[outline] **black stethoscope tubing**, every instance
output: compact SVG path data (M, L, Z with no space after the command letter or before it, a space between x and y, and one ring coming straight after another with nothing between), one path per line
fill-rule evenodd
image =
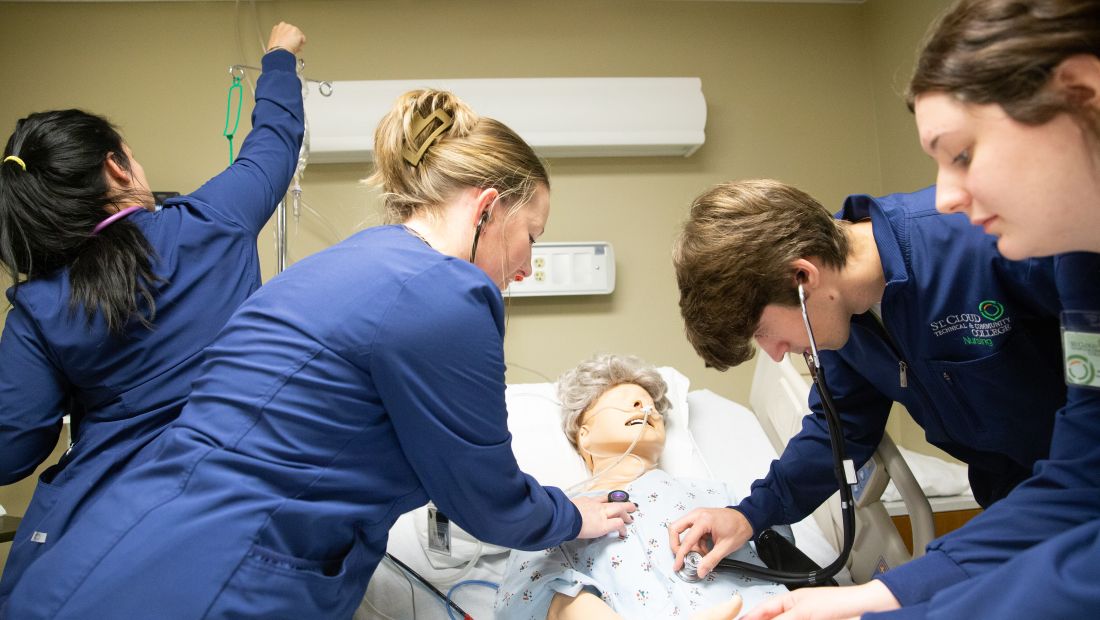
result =
M822 570L804 572L782 571L730 559L722 559L714 570L734 570L744 575L788 585L817 585L836 575L847 563L854 540L855 520L852 486L854 482L849 482L845 469L846 456L840 419L822 373L816 343L808 317L803 286L799 283L798 290L802 316L810 340L811 352L803 352L814 384L818 387L828 428L834 463L834 469L841 497L843 533L843 544L837 558Z

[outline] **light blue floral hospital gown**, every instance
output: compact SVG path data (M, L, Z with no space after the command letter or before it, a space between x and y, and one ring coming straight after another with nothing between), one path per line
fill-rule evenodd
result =
M512 551L495 601L496 619L544 620L555 592L576 597L584 588L601 597L616 613L625 618L689 618L699 611L728 600L735 593L744 599L744 612L767 598L786 591L784 586L727 572L713 573L694 585L681 580L672 569L674 557L668 541L668 525L688 511L700 507L725 507L737 502L722 481L674 478L662 470L653 470L636 480L626 489L638 507L624 540L614 533L597 540L574 540L546 550L532 552ZM747 545L733 554L733 558L762 565L751 546Z

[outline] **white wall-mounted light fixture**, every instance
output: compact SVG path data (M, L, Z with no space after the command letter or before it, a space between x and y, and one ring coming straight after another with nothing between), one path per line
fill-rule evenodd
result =
M706 106L699 78L510 78L506 79L446 79L354 81L331 81L331 95L323 96L314 82L304 103L310 130L310 163L337 163L371 161L375 128L400 94L413 89L431 87L453 91L482 116L492 117L511 127L544 157L690 156L704 141Z

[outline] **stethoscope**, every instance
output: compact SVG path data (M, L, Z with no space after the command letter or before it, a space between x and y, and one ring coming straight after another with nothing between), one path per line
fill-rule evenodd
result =
M817 571L801 572L781 571L726 558L721 560L714 570L732 570L748 576L789 585L817 585L831 578L847 564L854 538L855 521L852 486L856 484L855 468L851 460L846 458L841 424L823 375L816 343L808 316L803 285L799 282L798 293L803 321L810 341L810 351L803 353L812 379L819 391L829 432L834 462L834 470L840 491L843 528L843 545L838 557L826 567ZM683 566L676 574L683 580L690 583L699 581L698 566L703 556L693 550L685 556Z

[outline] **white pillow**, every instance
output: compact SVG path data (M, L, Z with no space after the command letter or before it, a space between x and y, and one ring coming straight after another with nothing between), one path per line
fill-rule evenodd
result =
M569 443L562 431L561 420L561 409L557 396L555 383L509 384L506 391L506 400L508 411L508 428L512 435L512 448L520 468L544 485L556 486L564 489L587 477L584 462Z
M509 413L508 424L512 437L513 451L522 470L531 475L542 484L566 489L588 478L589 474L581 458L566 439L561 423L561 408L556 395L556 384L550 383L508 385L506 399ZM658 370L668 386L669 409L666 413L666 444L658 466L676 476L702 478L707 476L701 457L696 453L690 433L687 396L690 385L688 378L673 368L661 366Z
M666 415L666 444L658 463L659 467L675 477L694 478L701 479L710 477L710 471L692 436L690 426L690 411L688 403L688 395L690 387L689 379L683 374L671 367L662 367L658 369L668 386L668 396L671 406Z

